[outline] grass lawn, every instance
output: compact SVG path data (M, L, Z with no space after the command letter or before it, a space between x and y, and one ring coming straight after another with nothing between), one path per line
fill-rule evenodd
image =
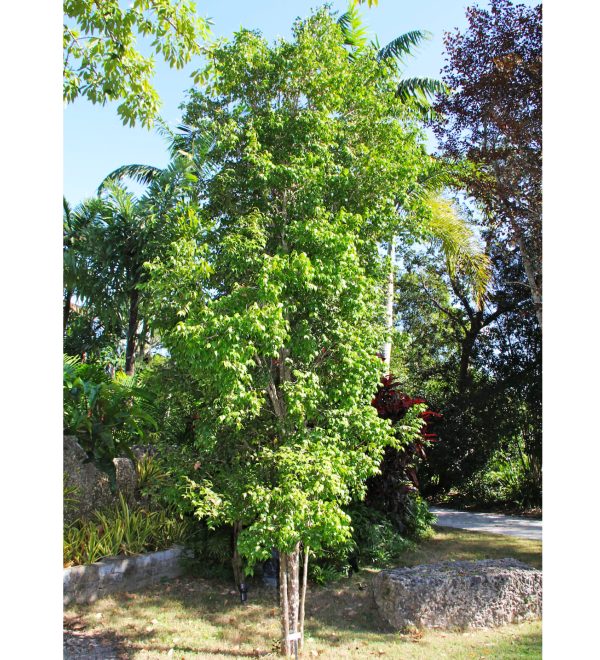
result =
M198 658L277 657L273 650L278 646L279 630L276 592L257 585L252 584L247 605L240 605L238 595L229 582L189 577L180 579L134 594L119 594L86 606L71 606L65 609L65 629L109 643L114 651L111 657L134 658L173 658L189 660ZM541 621L506 626L492 630L461 632L425 631L402 635L394 631L380 618L369 589L369 582L375 570L363 570L354 576L322 587L310 586L307 601L306 640L304 657L360 659L374 657L435 660L439 658L465 659L478 658L541 658ZM447 559L471 559L513 557L541 568L541 542L438 527L433 536L394 564L407 566Z

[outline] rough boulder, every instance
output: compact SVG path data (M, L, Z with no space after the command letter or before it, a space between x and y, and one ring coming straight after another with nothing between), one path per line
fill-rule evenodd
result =
M519 561L509 558L497 560L463 561L449 561L419 566L381 571L373 580L374 598L382 615L395 629L418 628L433 628L458 629L491 627L540 617L542 604L542 572Z

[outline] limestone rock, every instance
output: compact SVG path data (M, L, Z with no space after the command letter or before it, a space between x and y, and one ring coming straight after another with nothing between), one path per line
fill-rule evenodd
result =
M382 571L375 576L372 584L375 600L383 617L397 630L409 627L462 629L491 627L540 617L542 604L542 572L519 561L508 558L497 560L463 561L451 561Z
M76 488L74 505L65 505L64 512L66 521L70 522L78 517L89 518L96 511L112 505L117 501L117 495L111 491L108 476L100 470L91 462L86 462L88 456L75 437L65 435L63 449L63 466L65 485ZM129 458L118 458L113 461L115 465L117 492L122 492L131 504L133 500L137 483L137 476L135 466Z

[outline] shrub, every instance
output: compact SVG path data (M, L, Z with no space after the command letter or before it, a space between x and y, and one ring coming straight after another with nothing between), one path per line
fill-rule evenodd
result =
M130 447L133 442L143 440L147 429L151 427L156 428L152 404L145 391L135 385L135 379L118 372L114 379L99 365L80 362L79 358L65 356L63 371L64 417L64 432L75 435L90 459L109 475L113 488L115 483L115 473L113 459L124 455L132 457Z
M354 552L358 565L384 566L399 558L403 552L414 547L414 543L399 534L398 530L393 523L385 514L361 504L353 506L350 514L352 519Z
M402 432L409 412L416 406L422 423L420 433L400 449L386 448L380 474L370 479L368 483L367 503L372 507L382 512L393 521L394 526L404 534L418 538L427 533L433 518L429 513L426 503L421 499L418 492L419 484L417 473L417 465L426 459L426 448L439 439L434 430L435 424L442 419L442 415L427 408L426 399L412 397L401 391L398 380L391 374L382 379L377 393L372 402L380 417L390 420L398 432Z
M495 451L482 469L474 473L463 485L461 489L461 494L465 499L484 505L506 506L515 504L522 507L541 504L541 471L537 461L525 452L524 442L520 439L516 439L505 449Z

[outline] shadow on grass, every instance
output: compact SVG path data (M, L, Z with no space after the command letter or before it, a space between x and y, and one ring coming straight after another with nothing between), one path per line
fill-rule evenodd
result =
M217 578L185 577L132 594L116 594L91 605L69 607L65 615L79 618L86 635L97 635L100 644L103 639L116 651L114 655L94 656L76 655L64 657L103 657L128 658L142 650L145 658L165 658L171 649L180 657L257 657L269 655L276 649L280 633L277 591L263 586L258 580L251 581L247 605L240 604L239 596L231 581ZM305 628L308 641L335 652L336 648L353 649L351 657L359 657L374 645L400 645L405 649L417 639L401 637L381 618L372 594L371 581L376 569L364 568L357 574L322 587L309 585ZM405 553L394 562L393 566L409 566L445 560L514 557L535 566L541 566L541 542L446 528L441 528L416 548ZM501 640L506 653L495 657L539 657L540 635L528 634L517 639Z

